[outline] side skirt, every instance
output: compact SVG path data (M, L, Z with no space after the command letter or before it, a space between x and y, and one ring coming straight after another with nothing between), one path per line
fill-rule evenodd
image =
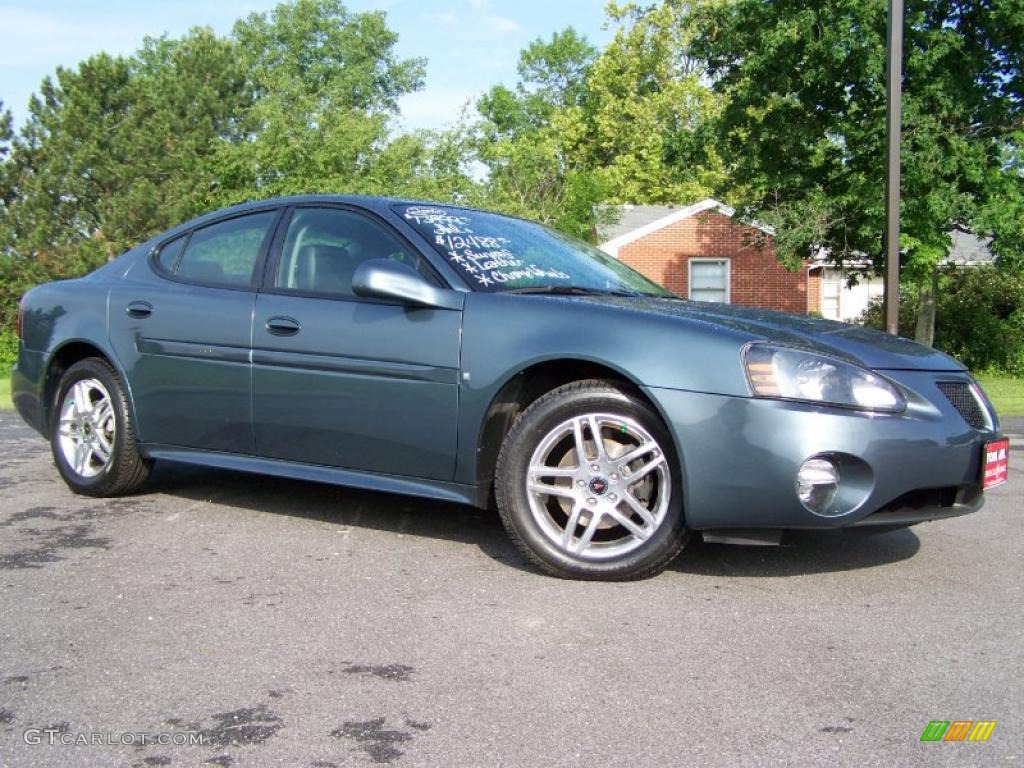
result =
M477 493L475 486L420 478L396 476L318 465L311 465L288 461L155 444L139 445L140 454L148 458L172 461L231 470L283 477L440 500L477 506Z

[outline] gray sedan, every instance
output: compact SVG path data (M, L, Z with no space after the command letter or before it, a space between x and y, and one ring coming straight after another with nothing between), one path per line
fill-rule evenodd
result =
M940 352L854 326L731 306L683 301L607 255L535 223L455 206L348 196L305 196L252 203L202 216L147 241L85 277L36 287L21 301L19 357L12 378L14 402L25 420L50 440L57 469L73 491L98 497L137 492L155 461L166 459L496 507L511 537L538 567L558 576L595 579L639 578L659 572L683 549L692 531L716 541L775 542L783 529L906 525L976 511L986 488L1006 480L1008 447L987 397L959 363Z

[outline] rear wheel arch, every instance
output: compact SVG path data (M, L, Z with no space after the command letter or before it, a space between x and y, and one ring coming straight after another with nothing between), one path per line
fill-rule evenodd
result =
M143 486L153 463L138 452L129 398L121 375L105 356L92 354L73 362L65 370L56 365L54 370L61 370L53 399L53 412L50 419L49 436L54 462L60 474L73 492L89 496L106 497L131 494ZM73 357L73 353L67 353L59 362L64 364Z
M47 431L51 430L57 392L63 375L70 367L87 358L97 358L102 360L114 370L120 379L126 395L133 420L137 422L131 388L123 370L114 356L91 341L78 339L66 341L55 349L48 360L43 387L43 413L45 421L44 425Z

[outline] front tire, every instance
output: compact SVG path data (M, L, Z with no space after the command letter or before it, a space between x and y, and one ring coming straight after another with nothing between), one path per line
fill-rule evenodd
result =
M135 440L135 431L127 396L117 373L107 362L99 358L87 358L72 365L61 377L54 403L51 431L51 447L57 470L74 493L98 497L119 496L135 492L147 479L152 463L139 455Z
M588 380L561 386L530 405L517 419L502 444L496 470L496 500L502 521L513 540L532 562L548 573L565 578L600 580L624 580L644 578L662 571L686 545L688 535L683 516L680 471L669 435L658 416L636 396L610 381Z

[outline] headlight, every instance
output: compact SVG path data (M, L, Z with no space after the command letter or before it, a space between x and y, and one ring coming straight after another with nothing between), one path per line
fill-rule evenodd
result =
M865 410L894 413L903 411L906 405L904 397L890 382L875 373L838 359L793 348L778 347L766 344L752 344L745 349L744 364L750 386L755 396L814 402Z

